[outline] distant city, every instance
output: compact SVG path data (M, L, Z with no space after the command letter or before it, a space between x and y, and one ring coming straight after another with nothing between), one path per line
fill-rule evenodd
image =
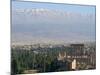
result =
M28 65L28 63L25 64L25 62L29 62L27 61L29 60L31 68L29 66L27 66L26 66L22 72L18 72L21 73L29 74L34 73L48 72L65 71L71 71L82 70L95 69L96 67L96 50L95 41L94 43L90 43L86 44L82 43L74 44L76 43L72 44L59 44L55 45L49 44L42 44L26 45L12 45L12 53L15 55L12 55L12 58L17 58L15 59L19 60L19 63L23 63L24 65ZM22 64L20 67L24 67ZM27 67L28 67L31 69L27 69ZM31 55L31 59L30 57ZM20 57L20 61L19 59ZM14 57L15 56L17 57Z
M53 72L70 71L87 70L91 70L96 69L96 43L95 20L95 6L74 5L66 4L57 4L49 3L33 2L15 1L13 0L12 3L12 12L11 39L11 75L22 74L31 74L38 73Z

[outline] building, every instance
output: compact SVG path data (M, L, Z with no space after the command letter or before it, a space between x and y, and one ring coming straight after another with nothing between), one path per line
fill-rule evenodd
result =
M72 44L70 45L71 51L72 49L71 55L75 56L79 56L83 55L84 51L84 44Z

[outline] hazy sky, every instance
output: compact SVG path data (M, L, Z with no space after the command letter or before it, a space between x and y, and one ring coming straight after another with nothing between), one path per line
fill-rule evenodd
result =
M12 1L12 8L15 9L22 9L20 8L24 9L29 8L27 9L37 8L41 8L52 9L57 10L57 9L65 11L77 12L84 13L91 13L95 14L95 6L90 6L86 5L88 6L77 5L63 4L47 3L41 3L33 2L29 2L25 1L27 2L23 1L22 2L20 1Z
M42 42L47 41L45 42L52 41L69 41L95 41L95 6L87 6L77 5L61 4L45 3L27 2L21 2L13 1L12 4L12 40L17 41L27 41L32 40L34 42Z

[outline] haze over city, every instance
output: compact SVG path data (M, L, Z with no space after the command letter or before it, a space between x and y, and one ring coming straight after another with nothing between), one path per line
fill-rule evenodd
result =
M81 5L61 4L48 3L36 2L28 2L16 1L12 1L12 10L11 17L12 15L11 36L11 75L20 74L30 74L39 73L52 72L71 71L96 69L96 41L95 36L96 38L95 25L95 6Z

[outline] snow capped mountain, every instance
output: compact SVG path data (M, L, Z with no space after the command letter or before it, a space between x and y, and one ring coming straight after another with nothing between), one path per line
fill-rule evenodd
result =
M16 42L17 40L17 42L24 41L25 42L29 41L33 41L34 43L37 42L44 42L57 41L55 42L60 41L58 42L64 41L62 42L69 41L88 41L95 40L95 14L92 14L76 13L65 11L59 10L47 9L41 8L38 8L34 9L13 9L12 12L12 41Z

